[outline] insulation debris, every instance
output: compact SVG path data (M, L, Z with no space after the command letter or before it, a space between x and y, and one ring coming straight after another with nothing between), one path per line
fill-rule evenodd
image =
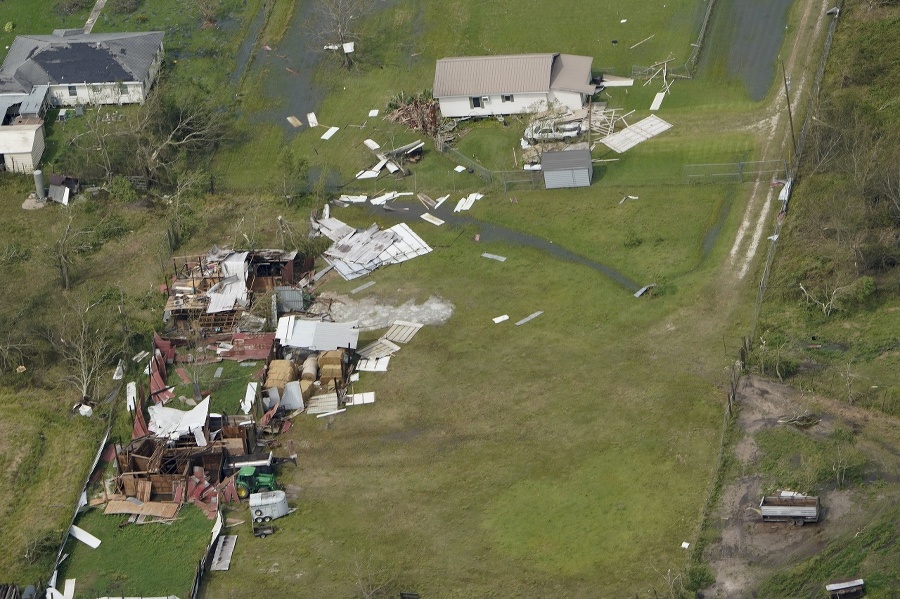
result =
M482 253L481 255L482 257L492 259L500 262L504 262L508 259L506 257L493 254L489 253Z
M321 137L321 139L326 140L330 140L339 129L339 127L333 126L328 129Z
M500 323L505 321L509 319L508 315L504 314L504 315L499 316L492 319L493 323Z

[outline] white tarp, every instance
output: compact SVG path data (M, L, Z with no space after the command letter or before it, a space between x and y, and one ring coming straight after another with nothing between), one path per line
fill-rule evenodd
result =
M148 424L149 430L158 436L173 439L177 439L184 435L193 434L205 426L209 412L209 396L208 396L188 412L159 405L154 405L149 407L150 420Z

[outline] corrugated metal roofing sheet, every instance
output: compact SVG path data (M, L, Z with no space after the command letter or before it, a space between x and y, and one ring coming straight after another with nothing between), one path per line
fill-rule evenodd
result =
M568 151L544 152L541 157L541 165L543 171L567 170L574 169L592 169L591 155L589 150L574 150Z
M287 316L279 319L276 337L284 347L306 348L316 351L326 351L349 347L354 350L357 346L359 334L358 321L338 323L302 319L295 316Z
M530 54L475 57L458 57L444 58L437 61L433 93L434 97L474 96L531 92L545 92L550 89L551 71L554 54Z
M307 414L323 414L334 411L338 409L338 395L333 393L329 394L321 395L310 398L306 410Z

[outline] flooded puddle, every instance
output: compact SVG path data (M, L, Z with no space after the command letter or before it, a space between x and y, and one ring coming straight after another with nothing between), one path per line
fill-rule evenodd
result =
M713 16L713 21L701 64L703 69L720 62L724 59L728 75L742 81L751 100L758 101L764 98L777 73L777 60L785 37L789 9L793 0L760 0L753 2L742 0L718 0ZM727 52L726 57L717 54L721 52Z
M487 243L500 241L516 246L527 246L543 251L558 259L584 265L602 274L619 285L632 292L637 291L641 286L623 274L608 266L586 258L559 246L552 242L532 235L481 221L472 217L453 212L452 206L448 206L449 202L443 206L430 212L452 227L473 226L477 228L480 240ZM385 211L380 208L372 206L372 212L400 222L421 222L420 215L426 212L424 206L395 204Z

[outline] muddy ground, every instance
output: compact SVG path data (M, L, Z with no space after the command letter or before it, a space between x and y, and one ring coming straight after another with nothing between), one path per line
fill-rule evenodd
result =
M704 592L704 597L755 597L758 585L776 571L811 557L826 547L829 542L849 531L861 529L866 520L866 511L861 504L859 488L826 490L820 494L823 511L822 521L817 524L794 526L788 523L763 523L756 509L763 492L761 475L753 473L760 455L752 435L765 429L779 426L778 418L810 412L821 415L822 421L806 432L816 437L825 437L839 424L858 430L870 426L876 416L864 410L818 397L804 395L794 388L754 376L747 376L742 379L738 392L738 411L737 424L742 434L733 449L740 466L740 471L748 474L726 482L714 524L721 538L707 548L705 557L716 575L716 583ZM877 462L877 453L895 454L897 447L879 441L879 448L867 448L868 441L860 441L870 458ZM896 477L895 466L879 473L879 478L889 481Z
M336 323L359 320L359 328L365 331L386 328L398 320L429 325L439 325L445 323L453 313L454 307L452 303L437 296L430 297L424 302L419 304L411 300L399 305L394 305L380 300L373 296L356 297L331 293L323 293L318 298L316 303L310 308L310 312L329 312Z

